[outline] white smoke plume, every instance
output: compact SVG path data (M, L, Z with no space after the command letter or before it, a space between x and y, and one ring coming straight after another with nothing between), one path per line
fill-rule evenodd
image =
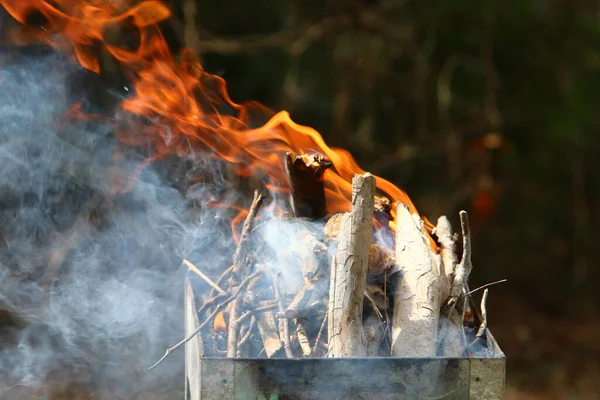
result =
M116 170L127 176L139 166L141 158L132 152L116 165L112 159L118 144L107 124L91 121L74 121L65 116L73 103L81 103L87 112L99 111L99 99L104 111L118 101L119 93L113 93L101 84L89 85L98 78L53 52L36 50L29 53L25 50L3 51L0 59L0 306L17 322L0 326L0 399L44 399L50 396L49 386L53 389L93 388L99 399L152 398L142 394L146 390L172 398L169 388L182 387L182 353L165 360L165 366L150 372L146 369L161 355L165 348L181 339L182 329L183 258L188 257L205 271L220 271L228 261L232 245L227 210L203 207L199 198L221 199L237 195L226 182L223 165L197 157L190 161L168 160L145 168L128 192L114 195L111 180ZM202 185L185 185L186 179L200 174L204 177Z

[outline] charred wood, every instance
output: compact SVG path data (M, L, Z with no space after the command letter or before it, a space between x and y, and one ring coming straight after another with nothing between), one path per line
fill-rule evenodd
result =
M290 187L292 201L292 205L295 216L299 218L318 219L325 217L326 213L326 203L324 181L324 172L333 165L321 155L311 154L298 155L291 153L286 153L286 164Z

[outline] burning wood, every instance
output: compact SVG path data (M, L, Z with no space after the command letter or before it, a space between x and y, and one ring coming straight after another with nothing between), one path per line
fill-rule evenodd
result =
M431 357L436 356L438 324L442 295L442 285L446 275L441 273L438 258L431 249L428 238L421 220L409 212L403 205L399 205L396 214L396 260L403 273L397 277L398 282L396 292L394 296L394 310L392 336L392 355L398 357Z
M287 173L289 178L292 201L292 205L295 216L299 218L318 219L326 216L326 204L324 182L324 174L326 170L332 166L331 162L325 159L322 155L310 154L299 155L291 153L287 153L286 159Z
M314 286L305 284L300 290L289 305L285 311L286 316L290 319L294 319L298 318L300 313L304 312L314 290Z
M442 312L442 318L440 318L439 333L439 354L446 356L461 356L466 344L466 341L463 327L464 315L464 302L453 310L447 309L446 312ZM456 239L449 221L445 216L441 216L434 231L440 244L440 254L442 263L448 282L452 283L454 279L455 269L457 264L456 245Z
M302 350L303 355L306 357L310 357L312 353L310 343L306 331L304 327L304 323L300 318L295 318L293 321L296 328L296 333L299 344Z
M358 357L367 355L363 340L362 325L363 301L369 262L369 253L372 231L373 204L375 191L375 178L369 174L355 176L353 180L352 211L344 215L341 226L338 250L331 267L328 334L329 338L329 356L334 357Z
M257 318L257 325L264 347L265 353L269 358L274 356L280 352L283 346L279 336L278 329L274 313L272 312L266 312L258 315Z
M461 356L485 339L486 320L468 346L463 325L466 294L464 288L471 268L468 223L465 211L460 214L464 241L462 261L458 264L455 252L455 238L447 217L440 218L434 232L440 246L439 254L432 246L422 220L403 205L399 204L394 220L389 199L375 196L375 178L369 174L355 176L353 183L352 211L330 215L325 225L308 226L314 222L293 222L295 239L302 250L295 252L299 270L292 271L262 246L260 236L253 228L253 223L259 212L263 198L257 191L242 228L242 233L233 257L232 266L214 282L190 261L184 260L185 265L212 288L198 315L209 314L195 330L187 329L188 337L166 351L165 356L182 344L186 343L214 319L214 329L201 333L209 339L198 343L214 341L219 336L227 357L314 357L326 354L331 357L374 357L383 356L404 357ZM288 161L303 171L296 163L318 170L327 164L318 158L288 155ZM390 221L395 223L395 255L389 245ZM296 206L306 199L300 195L302 186L296 186ZM295 206L295 210L317 210L313 207ZM300 213L302 218L318 214Z
M256 191L229 267L215 282L188 259L182 261L192 273L185 285L185 338L167 350L153 368L179 347L186 344L186 373L197 375L206 365L200 363L204 355L226 355L230 357L311 357L325 353L335 357L350 357L388 355L396 357L433 356L438 352L437 342L442 339L442 354L460 354L474 351L487 341L487 289L484 294L480 327L467 349L462 338L467 296L465 289L471 268L470 239L466 212L460 213L463 236L463 258L456 266L452 232L444 220L437 224L442 253L440 257L412 203L400 189L369 174L354 176L350 197L350 177L362 172L348 152L328 147L316 131L293 123L286 112L275 113L263 127L258 127L253 117L262 114L262 108L235 104L229 99L221 78L208 74L190 50L173 58L158 25L171 13L160 1L130 2L131 6L113 7L112 2L0 0L18 21L27 21L32 14L41 13L48 29L37 29L35 37L43 42L70 43L76 57L85 68L99 73L103 67L95 48L118 60L124 76L131 77L132 92L109 116L123 115L113 132L120 138L118 158L131 162L143 155L138 172L154 161L176 156L217 158L231 167L226 174L265 179L273 194L289 191L295 222L311 225L287 242L279 236L269 241L257 234L254 223L261 209L264 197ZM78 243L78 226L50 261L44 286L49 292L72 243ZM109 41L122 23L143 38L132 52ZM192 277L199 277L212 288L199 310L195 305ZM85 181L92 188L112 187L124 192L136 185L135 176L126 176L125 182ZM286 264L271 253L290 251L290 247L299 247L299 266ZM289 209L289 204L271 203L263 216L269 217ZM197 380L185 391L194 399L203 388ZM216 206L212 195L198 199L202 208ZM383 346L392 322L391 346ZM235 233L244 213L240 212L234 220ZM319 154L297 154L307 148L314 148ZM375 197L376 187L389 197ZM139 146L142 151L133 151L127 146ZM84 224L97 225L91 217ZM84 20L94 14L94 23ZM286 152L285 160L276 157ZM352 211L344 214L351 202ZM388 306L393 295L393 310ZM219 205L236 208L232 203ZM119 178L119 168L112 171Z
M368 265L370 274L375 275L382 274L393 268L396 264L394 255L392 250L388 249L377 243L371 243L368 248L368 254L369 260ZM325 236L332 242L337 243L339 240L344 214L334 214L328 221L324 229Z

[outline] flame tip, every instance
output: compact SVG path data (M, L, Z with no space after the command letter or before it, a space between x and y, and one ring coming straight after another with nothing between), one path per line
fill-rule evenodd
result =
M32 38L43 41L57 48L71 52L84 67L98 73L102 73L98 55L92 44L103 43L103 50L114 58L132 79L131 95L121 103L121 109L134 118L143 117L153 123L138 123L135 130L128 126L120 126L115 130L121 142L133 146L152 146L156 154L149 159L155 160L171 154L184 155L194 152L226 161L239 176L255 174L269 177L268 185L281 191L290 191L283 153L289 159L296 155L301 162L304 157L312 156L306 167L323 176L327 203L327 212L331 213L347 211L350 207L353 177L356 173L375 177L377 189L395 202L402 204L413 213L418 213L407 194L388 181L362 170L349 152L343 149L329 147L315 129L295 123L286 110L274 113L256 102L237 104L230 99L224 78L205 72L197 54L191 49L182 49L178 59L173 56L157 24L172 15L168 7L158 0L145 0L133 4L103 0L86 1L82 0L0 0L9 13L19 21L24 21L29 13L39 10L48 20L46 32L37 32ZM133 50L112 41L108 27L126 23L138 29L139 43ZM259 118L265 118L265 124L254 129ZM61 41L53 40L59 32L67 40Z

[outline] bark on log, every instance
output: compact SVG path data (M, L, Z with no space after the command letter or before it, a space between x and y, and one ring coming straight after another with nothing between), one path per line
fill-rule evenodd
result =
M464 312L464 307L455 307L449 315L441 314L439 324L439 347L438 354L442 356L451 357L458 357L462 355L466 346L466 339L463 326ZM439 218L435 231L440 247L440 253L442 262L447 279L446 287L442 291L442 299L449 297L450 285L454 278L455 269L457 265L456 244L456 237L453 232L451 225L447 217L443 216Z
M450 222L446 216L440 216L435 229L435 235L437 236L440 247L440 253L445 273L449 282L453 282L456 265L458 264L456 252L456 237L453 232Z
M394 310L392 334L392 357L431 357L436 356L438 332L438 323L442 298L440 292L441 278L446 276L441 270L437 255L433 253L422 221L418 215L414 215L402 204L398 204L396 219L396 261L402 273L396 275L399 280L394 298Z
M232 358L236 357L239 331L237 320L239 316L240 300L241 299L237 298L232 302L229 318L228 332L227 351L227 357Z
M330 297L328 307L329 317L328 326L329 350L327 354L331 357L365 357L366 351L362 328L362 319L364 295L369 258L369 250L371 241L375 186L375 177L368 173L363 175L355 175L353 179L352 212L344 214L337 253L332 264L331 273Z
M395 266L395 254L391 251L381 245L375 243L371 243L368 251L369 253L369 275L380 275L389 271ZM338 242L342 225L344 213L340 213L332 216L326 224L324 228L324 232L327 238L331 242ZM375 207L375 214L377 211L377 207Z
M445 310L450 310L445 312L449 315L456 306L459 301L464 304L464 289L467 284L470 273L473 268L471 258L471 242L469 221L467 212L463 210L459 212L463 241L463 254L460 262L456 267L453 280L450 289L450 295L444 306Z

